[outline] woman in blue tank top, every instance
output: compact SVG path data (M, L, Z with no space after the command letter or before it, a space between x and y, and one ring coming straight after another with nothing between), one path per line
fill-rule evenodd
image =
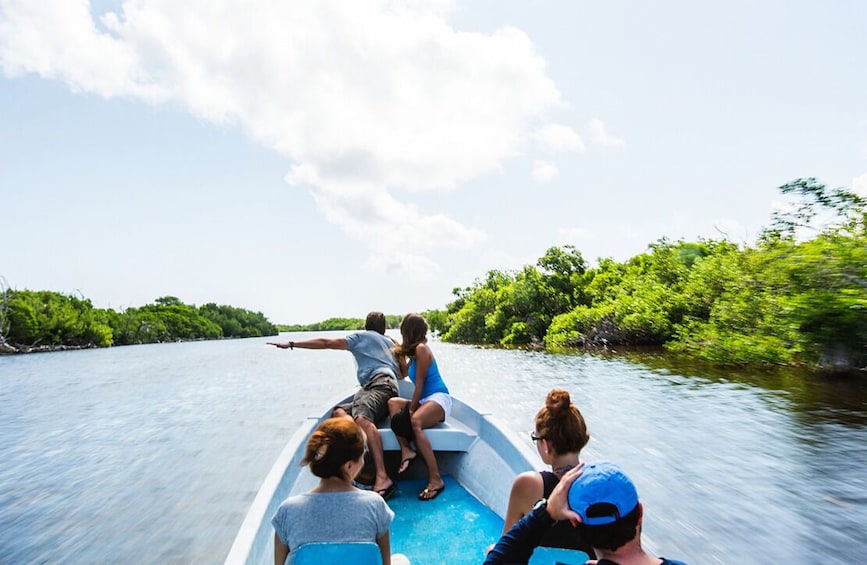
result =
M394 348L394 352L400 363L402 376L408 376L415 386L412 399L394 398L389 399L389 411L392 418L392 426L401 448L401 463L397 474L405 471L418 452L427 466L429 478L427 486L418 496L419 500L427 501L435 498L445 488L431 444L423 430L444 421L451 411L451 397L438 368L435 358L427 343L428 324L421 315L410 313L405 316L400 325L402 343ZM411 448L414 441L416 449Z

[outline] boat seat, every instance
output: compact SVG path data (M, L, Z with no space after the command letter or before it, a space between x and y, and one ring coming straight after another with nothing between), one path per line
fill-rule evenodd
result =
M445 421L425 430L434 451L443 451L466 452L478 438L475 433L454 426ZM394 434L390 427L390 418L386 418L377 424L382 440L384 451L399 451L400 447ZM405 378L398 381L400 397L407 399L411 399L415 387L409 379Z
M451 425L447 422L443 422L425 430L434 451L448 451L465 452L477 440L477 436L473 433ZM389 426L388 420L383 424L378 425L384 451L398 451L400 447L394 433Z
M349 563L356 565L382 565L382 558L379 546L372 542L343 542L339 543L313 543L303 544L294 550L294 565L343 565Z
M587 553L578 550L540 546L535 548L527 565L583 565L590 558Z

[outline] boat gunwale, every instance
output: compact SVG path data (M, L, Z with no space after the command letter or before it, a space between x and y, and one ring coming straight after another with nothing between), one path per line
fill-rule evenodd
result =
M321 422L329 418L334 407L342 402L325 404L319 416L308 416L292 435L268 473L246 515L225 560L225 565L230 565L265 562L264 555L259 555L267 546L272 530L266 526L284 497L277 496L282 487L289 493L297 483L304 470L301 461L307 440ZM460 456L470 459L469 454L481 445L500 457L516 476L520 472L538 469L542 463L539 455L517 440L517 434L510 432L504 421L488 413L481 412L457 398L453 397L452 415L448 418L460 429L467 429L477 436L473 446ZM505 504L494 504L492 499L500 497L490 494L490 486L477 482L471 486L463 475L471 475L473 471L465 471L460 464L453 472L456 480L474 496L504 519ZM401 395L406 398L408 389L402 384ZM508 487L501 496L508 497ZM472 468L474 464L468 462L467 467Z

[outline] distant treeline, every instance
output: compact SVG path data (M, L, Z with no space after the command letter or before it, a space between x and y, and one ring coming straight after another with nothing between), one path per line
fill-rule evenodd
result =
M795 180L780 187L781 194L794 201L789 208L775 212L754 246L742 246L726 240L672 241L664 238L648 246L648 251L621 263L607 258L591 269L575 246L552 247L534 264L515 272L492 270L469 287L453 289L454 300L442 310L421 312L443 340L463 343L542 347L552 350L567 348L649 345L710 362L748 364L794 364L848 371L867 369L867 199L845 188L830 189L813 178ZM88 300L48 292L10 291L0 313L0 344L30 344L107 345L187 339L273 335L278 330L260 314L211 303L196 309L172 297L159 298L154 305L118 312L94 309ZM362 330L364 318L333 318L316 324L279 326L281 331ZM398 328L402 315L387 315L388 328Z
M771 226L764 229L754 247L742 247L727 241L704 240L693 242L661 240L649 246L648 251L621 263L605 258L592 270L575 246L553 247L533 265L518 272L492 271L469 287L454 289L455 299L441 312L427 313L430 324L446 341L481 344L534 345L548 349L629 345L655 345L696 358L725 363L796 364L846 370L867 368L867 199L845 188L830 189L812 178L800 179L779 187L783 194L796 200L789 209L773 213Z
M347 331L360 330L364 328L365 318L331 318L314 324L302 325L277 325L280 332L324 331ZM397 329L404 315L388 315L387 313L386 318L387 328L392 329Z
M50 291L8 290L0 299L0 347L6 352L109 346L187 340L250 337L276 335L278 329L260 313L229 306L209 303L199 307L182 303L178 298L170 296L159 298L152 304L136 308L132 307L119 312L109 309L94 308L90 300Z

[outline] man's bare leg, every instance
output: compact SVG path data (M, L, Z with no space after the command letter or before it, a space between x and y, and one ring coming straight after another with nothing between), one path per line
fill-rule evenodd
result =
M391 486L393 482L387 474L385 468L382 440L376 425L366 418L360 416L354 419L366 434L367 438L368 448L373 460L376 472L376 477L373 488L374 491L382 491Z

